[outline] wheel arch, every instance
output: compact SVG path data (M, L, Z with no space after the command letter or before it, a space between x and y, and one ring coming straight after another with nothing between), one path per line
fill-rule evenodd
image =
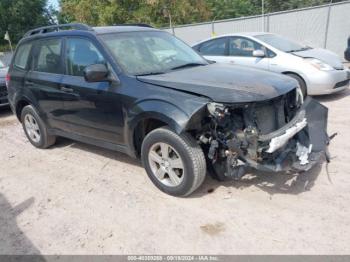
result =
M22 99L18 100L15 106L15 111L17 119L21 122L21 113L24 107L28 105L31 105L32 104L29 99L25 98L20 98Z
M151 117L153 118L144 118L139 121L133 130L132 135L132 143L133 149L137 156L139 157L140 155L142 143L147 134L156 129L165 126L170 127L170 123L167 121L165 121L155 117Z
M307 83L304 76L303 76L299 73L292 71L285 71L283 72L282 73L282 74L287 75L295 75L302 79L307 89Z
M158 127L167 126L173 131L178 134L180 134L186 130L194 128L195 124L192 122L197 122L198 118L193 117L199 111L198 109L203 107L203 104L195 110L191 109L190 113L185 112L182 108L170 102L162 100L153 99L138 103L131 109L126 121L124 133L126 134L125 139L130 151L131 155L139 156L139 154L144 137L150 132Z
M182 132L183 128L177 123L175 119L173 119L165 114L157 112L146 112L138 116L130 125L127 132L128 136L128 143L133 153L138 157L140 156L140 152L142 143L147 134L153 130L160 127L167 126L171 130L179 134Z

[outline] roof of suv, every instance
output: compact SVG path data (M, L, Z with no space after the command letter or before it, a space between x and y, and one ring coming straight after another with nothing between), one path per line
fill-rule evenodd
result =
M144 31L158 31L158 29L150 28L152 27L138 26L102 26L100 27L93 27L92 29L98 34L116 33L119 32L127 32Z
M159 31L146 24L126 24L110 26L91 27L87 25L78 23L71 23L73 24L68 24L54 25L41 27L28 31L24 36L24 38L34 37L34 36L38 37L43 37L49 34L67 31L71 32L77 31L84 32L94 32L97 34L103 34L123 32L149 31Z

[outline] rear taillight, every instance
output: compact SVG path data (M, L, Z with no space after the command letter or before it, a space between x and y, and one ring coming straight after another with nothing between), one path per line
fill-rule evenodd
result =
M7 74L5 78L5 80L7 88L8 88L10 80L10 74Z

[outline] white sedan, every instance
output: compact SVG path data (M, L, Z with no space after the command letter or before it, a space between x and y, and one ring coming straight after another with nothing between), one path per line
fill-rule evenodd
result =
M202 41L192 47L207 59L218 62L248 66L285 74L295 78L299 83L303 94L316 95L328 94L338 92L345 89L349 86L350 76L350 72L343 64L340 58L334 53L324 49L316 48L305 46L275 34L260 32L262 33L244 33L224 35Z

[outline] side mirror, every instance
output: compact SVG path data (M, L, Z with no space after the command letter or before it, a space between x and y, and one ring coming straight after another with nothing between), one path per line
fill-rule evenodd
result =
M265 57L265 52L262 50L254 50L253 53L253 57L261 57L259 58Z
M109 77L108 79L109 71L106 65L102 64L94 64L87 66L84 70L84 77L87 82L97 82L110 81Z

